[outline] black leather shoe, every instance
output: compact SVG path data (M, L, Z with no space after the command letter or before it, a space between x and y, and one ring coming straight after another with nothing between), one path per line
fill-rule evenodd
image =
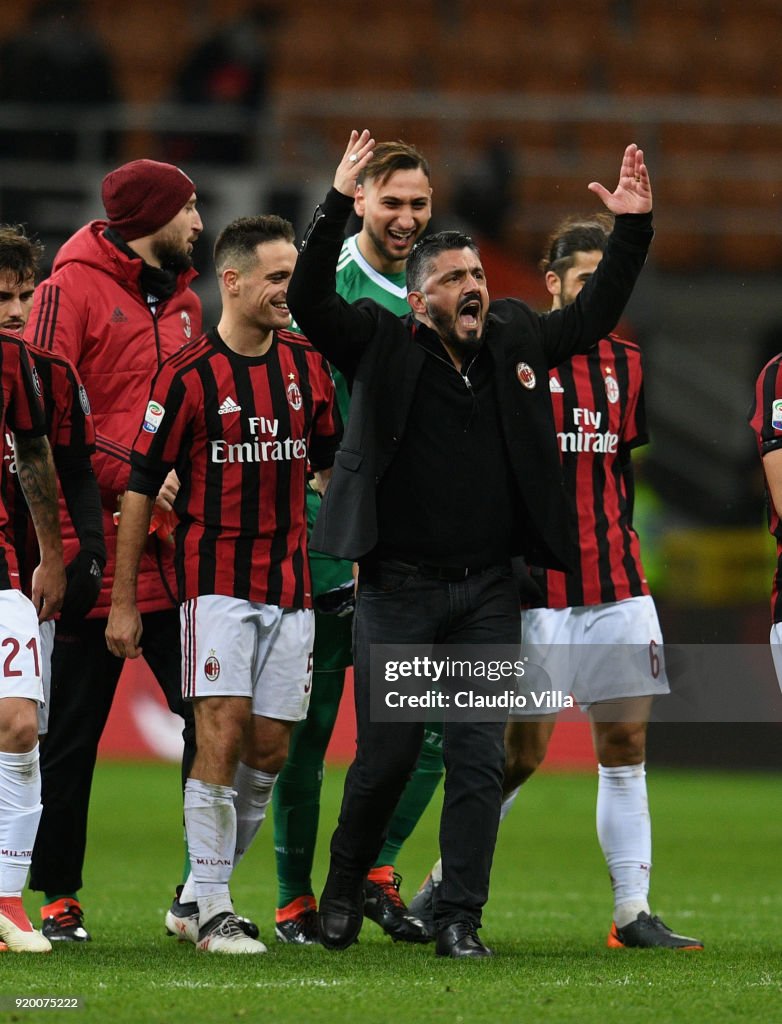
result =
M329 872L323 893L319 902L318 917L318 934L322 945L330 949L345 949L356 941L362 926L364 898L363 875L345 871L332 867Z
M426 943L431 941L432 937L421 922L414 915L410 914L399 893L401 878L390 866L373 869L364 883L364 915L376 923L396 942Z
M472 922L457 921L446 927L438 933L436 943L436 955L453 958L480 958L493 956L493 952L481 942L477 935L477 928Z

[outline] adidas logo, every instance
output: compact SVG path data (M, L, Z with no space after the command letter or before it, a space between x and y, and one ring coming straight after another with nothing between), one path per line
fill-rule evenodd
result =
M129 321L127 317L119 307L116 307L113 312L110 318L110 323L126 323Z
M221 416L241 411L241 406L239 405L229 396L221 404L218 409L218 414Z
M550 393L564 393L564 389L557 377L551 377L549 382L550 386Z

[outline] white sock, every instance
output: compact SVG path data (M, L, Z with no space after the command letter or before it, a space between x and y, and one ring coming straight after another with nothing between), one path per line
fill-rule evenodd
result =
M21 896L26 880L42 810L41 799L41 782L39 766L39 748L37 743L33 750L21 753L0 752L0 892L6 895Z
M277 776L252 769L240 761L234 780L234 805L236 809L236 843L233 860L233 868L237 866L252 842L266 816L266 812L270 801ZM195 881L191 870L186 880L179 898L182 903L196 901Z
M192 869L188 875L181 892L179 899L180 903L185 903L196 902L195 884L193 878Z
M234 779L234 803L236 810L236 843L233 860L234 869L251 845L265 817L277 775L253 769L240 761Z
M236 814L232 787L206 783L192 778L186 781L184 797L184 813L191 864L191 872L188 882L192 882L194 894L199 906L199 921L201 926L218 912L233 912L228 887L233 867L233 853L236 842Z
M648 898L651 864L651 825L648 805L644 763L637 765L610 767L598 766L599 779L596 816L598 837L609 871L614 894L614 920L618 927L623 927L644 911L650 913Z
M519 786L508 794L503 800L500 812L500 824L504 819L512 807L517 797L521 787Z

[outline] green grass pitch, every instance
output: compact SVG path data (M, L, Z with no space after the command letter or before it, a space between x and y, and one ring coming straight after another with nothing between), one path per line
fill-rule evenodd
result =
M371 921L365 924L359 945L343 953L280 946L273 941L275 886L271 828L268 822L231 884L237 909L257 921L271 951L264 957L205 956L163 934L162 918L180 872L178 771L173 765L100 763L96 771L83 899L94 941L82 946L57 946L50 956L1 955L0 1020L175 1024L238 1022L368 1024L470 1024L474 1022L569 1022L609 1024L680 1022L782 1022L782 920L780 776L768 775L649 771L649 787L654 826L653 909L675 929L702 937L707 947L703 953L609 950L604 947L611 916L610 886L594 833L595 775L541 773L528 784L501 830L482 937L497 953L492 961L461 963L436 959L432 947L393 945ZM436 854L436 810L433 806L402 854L403 894L409 899ZM344 773L336 768L327 771L316 886L322 885L328 839L336 814ZM82 1010L13 1010L10 996L82 996ZM27 907L37 921L37 904L28 892Z

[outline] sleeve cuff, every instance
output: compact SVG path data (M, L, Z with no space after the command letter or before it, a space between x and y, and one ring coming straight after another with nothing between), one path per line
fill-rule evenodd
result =
M353 208L354 202L352 197L344 195L332 187L327 194L321 206L322 211L325 217L330 220L338 220L342 222L346 222Z

